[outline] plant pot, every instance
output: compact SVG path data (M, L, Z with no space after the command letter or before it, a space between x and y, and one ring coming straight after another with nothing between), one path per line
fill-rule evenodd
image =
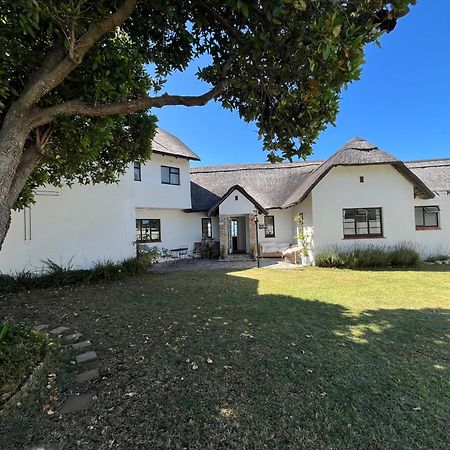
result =
M311 266L311 261L309 255L301 255L301 258L302 266Z

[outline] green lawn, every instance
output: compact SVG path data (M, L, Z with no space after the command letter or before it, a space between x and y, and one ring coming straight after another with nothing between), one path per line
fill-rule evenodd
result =
M98 401L83 415L55 420L36 410L29 414L43 414L39 429L29 429L26 414L21 425L27 446L40 437L48 439L65 436L71 449L78 439L90 448L131 448L247 449L348 448L448 448L450 399L450 271L355 271L311 268L304 270L255 269L240 271L177 272L136 278L113 284L21 293L0 303L0 315L7 313L17 319L47 323L51 321L76 326L94 341L103 377L94 387ZM6 443L18 445L18 436Z

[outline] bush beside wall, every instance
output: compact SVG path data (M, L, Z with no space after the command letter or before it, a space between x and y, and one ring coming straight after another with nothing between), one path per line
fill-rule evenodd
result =
M420 256L416 249L412 246L407 244L400 244L393 247L378 247L374 246L360 247L356 247L349 249L330 249L320 252L315 258L316 265L320 267L349 268L351 269L364 268L410 267L412 267L420 265Z
M139 257L125 259L118 262L114 262L109 260L96 262L91 269L73 269L70 263L65 267L59 265L51 260L44 261L46 268L45 273L35 273L31 271L23 271L12 275L0 274L0 293L7 293L16 292L20 290L38 288L42 289L84 283L109 282L128 276L134 276L144 274L149 266L157 261L160 255L159 251L153 251L138 255Z

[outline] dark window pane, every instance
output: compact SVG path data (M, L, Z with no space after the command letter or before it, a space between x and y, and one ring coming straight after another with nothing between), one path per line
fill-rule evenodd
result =
M134 180L137 181L141 181L141 165L139 162L135 162L134 165Z
M180 183L180 169L178 168L171 167L165 166L161 166L161 182L165 184L179 185Z
M343 232L344 236L382 236L381 212L381 208L350 208L343 210Z
M203 218L202 221L202 237L212 238L212 226L211 219L209 218Z
M275 237L275 231L274 216L265 216L264 218L265 232L265 236L266 238L271 237Z

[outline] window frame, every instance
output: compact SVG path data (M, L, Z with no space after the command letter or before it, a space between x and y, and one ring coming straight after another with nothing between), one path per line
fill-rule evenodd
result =
M151 243L157 242L161 242L161 220L159 219L150 219L144 218L146 219L136 219L136 242L142 243L153 242ZM143 221L149 221L150 237L150 239L143 239L142 230L143 229L142 224ZM158 237L157 239L153 239L151 238L152 228L157 229L158 233ZM157 224L156 228L151 226L151 222L153 222L157 223Z
M204 217L206 218L202 218L201 221L202 238L206 238L211 239L213 238L212 219L208 217ZM206 227L206 234L205 231L205 223L207 224Z
M264 218L264 224L265 238L275 238L276 236L275 222L275 218L274 215L265 215ZM268 234L267 229L267 219L270 218L272 219L272 224L273 232L272 234Z
M381 207L360 207L356 208L343 208L342 211L343 237L343 239L371 239L384 238L383 219L383 213ZM363 210L367 210L367 218L366 222L362 222L367 224L368 233L360 234L357 233L357 224L361 222L356 221L357 212ZM380 232L376 233L371 233L370 230L371 228L369 216L369 210L379 211L379 226ZM346 211L353 211L355 216L354 223L354 234L346 234L347 228L346 229L345 215Z
M415 215L414 213L415 221L415 229L419 231L424 230L440 230L441 223L440 214L440 207L437 205L424 205L420 206L415 206L414 209ZM426 225L425 216L426 218L426 209L428 208L435 208L438 210L433 213L436 215L436 225ZM418 225L416 219L416 211L421 209L422 211L422 225ZM429 210L428 213L430 213Z
M135 161L134 164L134 181L142 181L142 170L141 163ZM138 171L138 179L136 176L136 171Z
M179 186L180 184L180 168L178 167L169 166L161 165L161 182L162 184L171 185L175 185ZM163 171L164 169L168 169L169 180L168 182L163 180ZM178 182L172 182L172 175L176 175L178 180Z

